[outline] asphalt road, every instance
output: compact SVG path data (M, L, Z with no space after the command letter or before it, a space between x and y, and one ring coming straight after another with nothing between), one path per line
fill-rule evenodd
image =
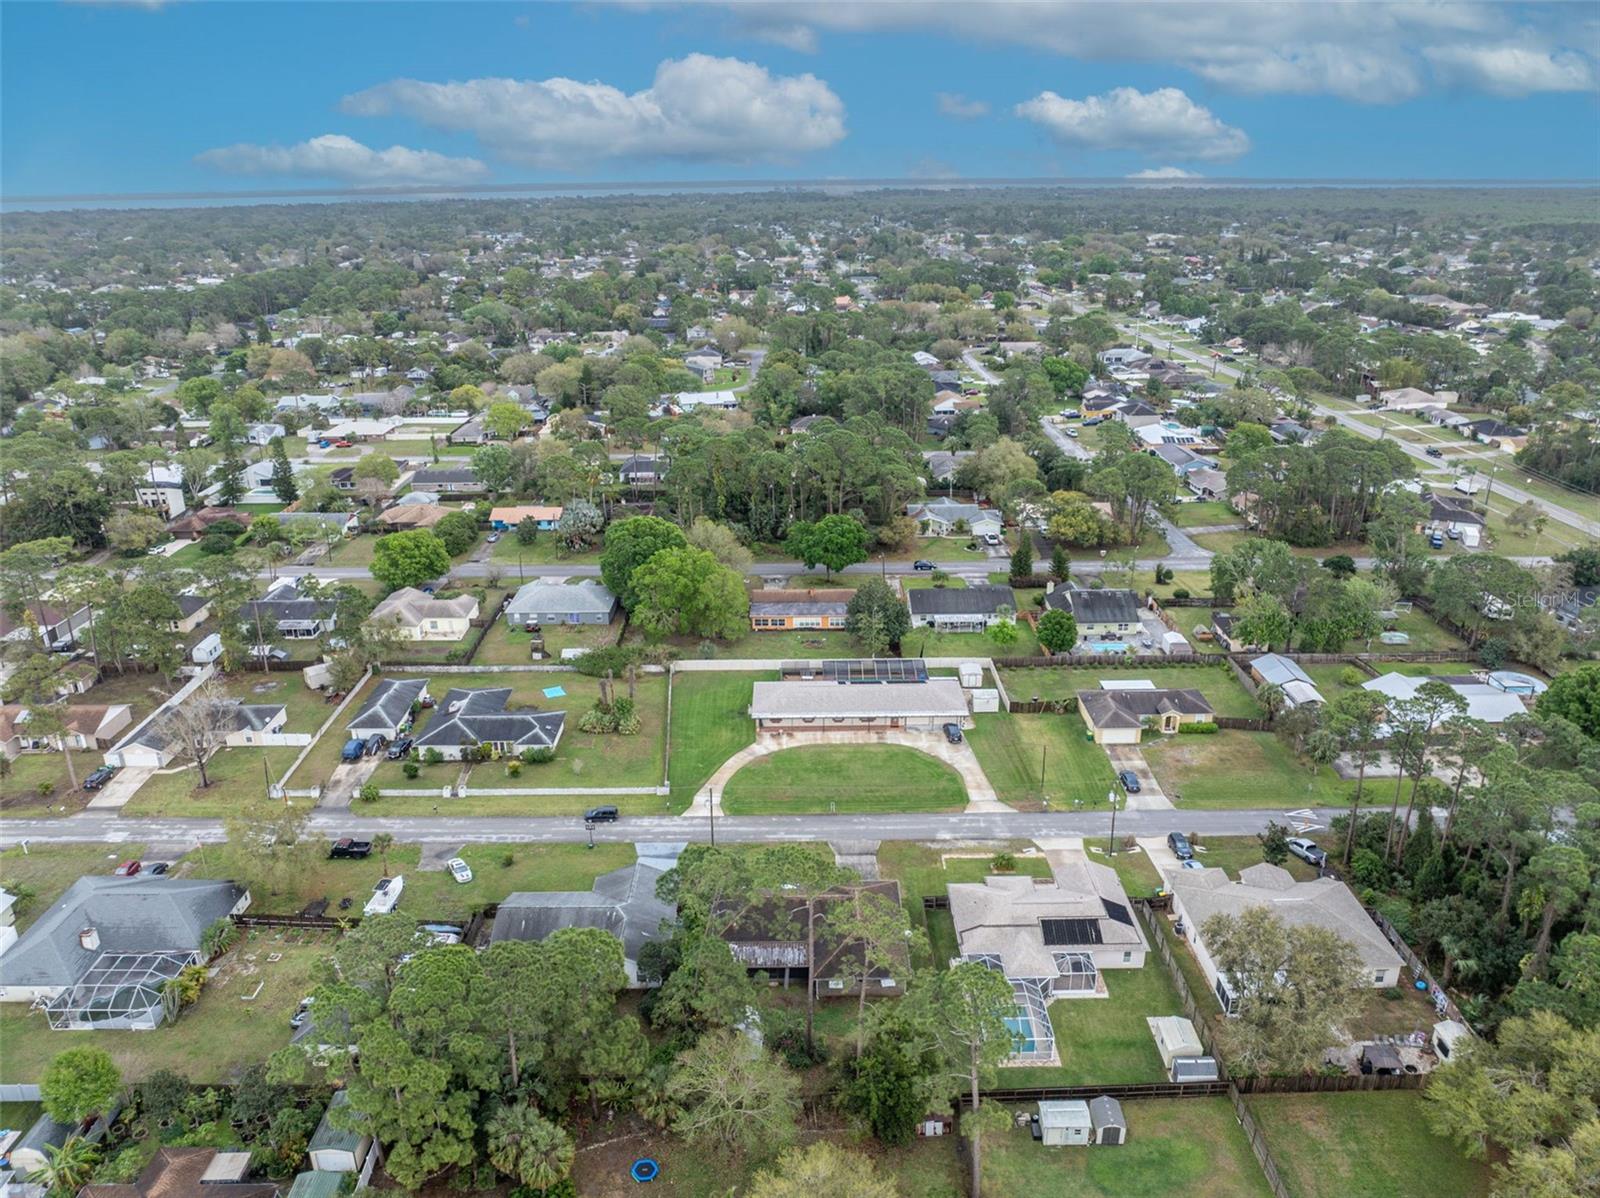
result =
M1110 813L1005 813L989 814L821 815L717 818L714 838L731 842L781 842L841 840L902 840L925 841L1110 835ZM401 842L452 841L458 843L582 843L589 836L579 817L390 817L319 811L310 818L311 829L330 838L388 832ZM219 843L226 841L223 821L173 818L139 818L85 813L57 819L8 819L0 824L0 846L13 847L25 840L32 843L178 844ZM1162 836L1174 830L1207 835L1249 835L1264 829L1269 820L1287 821L1284 810L1184 810L1172 811L1121 811L1116 818L1117 835ZM596 842L710 841L713 827L707 819L676 817L633 817L594 828ZM1311 824L1326 826L1339 809L1314 811Z

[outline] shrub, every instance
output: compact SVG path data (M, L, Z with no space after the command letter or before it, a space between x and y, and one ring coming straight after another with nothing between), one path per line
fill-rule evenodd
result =
M49 798L54 792L55 786L53 782L47 780L39 783L36 788L38 795L42 798Z
M500 860L500 867L510 869L515 863L515 855L513 851L508 850L502 853Z
M402 773L407 779L414 780L420 775L420 766L416 761L408 760L402 766Z
M198 1000L208 975L206 967L202 965L193 965L183 968L177 976L169 981L167 985L173 987L177 995L180 1007L186 1007Z
M1360 669L1352 665L1344 667L1340 674L1340 683L1347 687L1359 687L1366 681L1367 677Z
M1206 721L1192 723L1180 724L1177 731L1181 734L1198 735L1208 735L1217 733L1219 729L1217 723Z
M1016 858L1009 852L999 852L991 859L990 866L991 870L997 873L1007 873L1014 872L1016 868Z
M719 648L713 640L705 639L699 642L696 648L697 657L703 660L715 659L718 655Z
M377 783L370 780L362 785L358 793L359 800L364 803L375 803L380 798L379 787Z
M506 761L505 769L507 777L516 778L520 776L522 769L522 763L518 758L513 758Z
M201 947L208 960L228 951L239 939L239 931L237 925L229 918L223 917L216 920L206 928L202 935Z
M1179 600L1186 600L1191 597L1191 593L1186 588L1178 588L1173 591L1173 598Z
M605 646L589 650L573 663L577 672L592 677L603 677L609 671L620 677L629 665L639 664L645 657L641 647Z
M520 761L526 764L545 764L555 759L555 749L546 748L529 748L522 751Z
M423 754L422 760L425 764L434 765L442 763L444 759L441 751L436 748L429 747Z

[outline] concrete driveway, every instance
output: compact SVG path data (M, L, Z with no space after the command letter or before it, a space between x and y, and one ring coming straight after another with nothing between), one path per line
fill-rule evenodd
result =
M1102 746L1107 754L1115 771L1130 770L1139 779L1141 790L1137 793L1123 795L1129 810L1172 810L1173 806L1150 770L1138 746L1114 745Z
M1145 852L1165 880L1183 871L1181 864L1168 845L1165 837L1138 837L1135 841Z
M341 762L334 770L318 802L319 809L349 810L353 798L384 758L381 752L376 755L365 757L356 762Z
M942 733L901 730L842 730L837 732L789 733L785 732L760 734L757 741L741 750L724 762L695 796L690 806L683 814L683 818L704 818L714 808L717 815L722 816L721 796L729 779L747 764L772 753L787 749L820 745L893 744L916 749L950 765L960 776L969 796L965 813L981 814L1006 812L1012 810L999 801L969 743L950 744Z
M148 768L123 768L96 793L86 807L97 810L118 809L126 805L142 785L158 771Z

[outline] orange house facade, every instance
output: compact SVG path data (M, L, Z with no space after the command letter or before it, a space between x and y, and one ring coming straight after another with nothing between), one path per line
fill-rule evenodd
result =
M848 604L854 592L848 589L796 589L792 590L758 590L751 593L750 620L752 629L757 631L808 630L843 630L846 625Z

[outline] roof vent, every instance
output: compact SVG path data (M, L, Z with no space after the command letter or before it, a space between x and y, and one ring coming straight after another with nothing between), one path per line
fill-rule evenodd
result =
M100 938L97 929L91 925L83 927L78 934L80 946L87 951L97 951L100 946Z

